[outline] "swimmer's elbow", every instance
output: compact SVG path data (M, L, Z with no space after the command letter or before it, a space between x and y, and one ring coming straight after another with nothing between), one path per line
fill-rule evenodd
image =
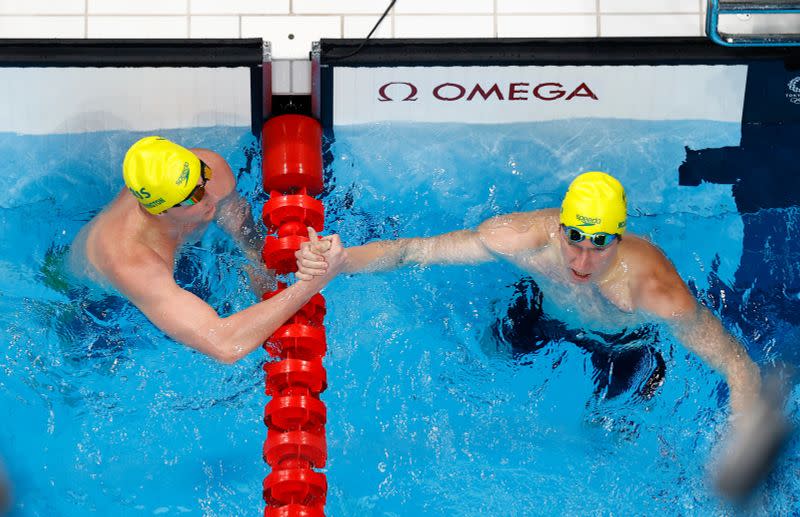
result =
M224 364L232 365L240 360L246 355L242 347L236 345L225 341L219 341L221 342L211 344L201 349L201 351L218 362Z
M246 355L239 346L232 346L224 345L224 346L217 348L213 354L210 354L217 362L228 365L232 365L236 363Z
M216 361L223 364L230 365L234 364L239 361L241 357L235 354L223 352L224 353L218 353L212 356Z

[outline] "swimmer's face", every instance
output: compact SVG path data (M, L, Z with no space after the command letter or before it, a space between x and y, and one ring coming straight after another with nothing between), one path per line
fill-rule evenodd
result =
M570 242L563 232L559 232L560 236L560 247L570 280L576 283L586 283L601 278L609 271L615 260L620 240L616 239L611 244L604 248L595 247L587 238L579 242Z

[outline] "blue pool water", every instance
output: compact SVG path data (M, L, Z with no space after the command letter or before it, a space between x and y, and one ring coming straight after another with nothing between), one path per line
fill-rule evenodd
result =
M337 278L328 288L328 392L328 514L335 516L400 515L495 515L610 514L721 515L731 511L708 487L706 464L725 429L727 392L724 381L663 331L654 343L666 366L665 382L649 401L628 392L609 400L595 394L591 355L566 340L554 340L533 354L510 356L492 331L505 316L522 273L509 264L495 263L476 266L436 266ZM260 457L264 437L263 352L257 351L233 367L219 364L169 340L124 299L78 283L64 273L61 256L78 231L122 186L119 168L126 147L142 134L116 132L44 137L1 135L0 262L0 452L16 490L13 516L106 514L141 515L254 515L261 511L260 484L267 471ZM474 226L494 214L557 206L569 180L579 171L594 169L613 171L629 190L630 231L648 236L662 247L701 300L724 321L762 367L781 361L798 365L795 344L800 326L791 316L797 303L797 207L770 208L754 213L739 213L730 185L704 183L696 187L678 187L677 175L687 151L739 145L739 125L694 122L575 121L495 126L382 124L336 129L328 171L327 225L351 246L375 239L429 235ZM200 243L188 243L175 265L178 281L206 299L223 315L247 306L255 300L237 266L245 260L219 229L212 227ZM213 128L162 132L185 145L215 149L228 159L239 179L239 191L259 210L265 199L260 187L258 145L243 129ZM750 505L756 515L798 513L797 441ZM768 230L759 256L744 235L755 225ZM743 275L743 264L764 263L762 275ZM800 393L792 392L788 408L796 414Z

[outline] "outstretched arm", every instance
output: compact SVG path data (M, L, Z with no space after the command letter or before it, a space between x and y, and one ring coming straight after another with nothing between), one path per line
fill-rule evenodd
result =
M695 353L725 377L730 389L730 405L734 416L743 413L758 397L760 390L760 375L759 370L744 348L723 326L720 320L713 315L707 308L698 303L667 259L662 256L664 263L659 267L660 272L652 277L638 293L640 307L658 316L667 322L676 338L687 348Z
M344 271L348 272L369 271L384 271L407 265L448 264L471 264L491 261L495 258L481 239L479 231L469 230L461 230L427 238L410 238L375 242L364 245L347 248L347 259Z
M461 230L426 238L412 238L372 242L364 245L346 248L346 257L343 272L369 272L390 270L406 265L451 264L474 264L496 260L498 256L510 256L522 251L541 247L548 241L543 220L547 215L541 212L528 212L505 215L487 220L475 230ZM324 273L327 265L313 241L305 244L297 254L300 278L310 278L315 275Z

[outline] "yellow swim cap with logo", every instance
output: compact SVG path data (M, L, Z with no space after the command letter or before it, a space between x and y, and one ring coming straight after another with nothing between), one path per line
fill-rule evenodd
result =
M201 166L199 158L187 149L164 138L156 136L150 136L141 139L132 145L125 155L123 166L123 175L126 186L149 213L158 214L185 200L196 186L201 174Z
M577 228L585 233L590 234L601 232L622 235L626 228L626 197L624 189L620 182L608 174L594 171L581 174L572 181L564 198L561 209L560 220L563 225Z

